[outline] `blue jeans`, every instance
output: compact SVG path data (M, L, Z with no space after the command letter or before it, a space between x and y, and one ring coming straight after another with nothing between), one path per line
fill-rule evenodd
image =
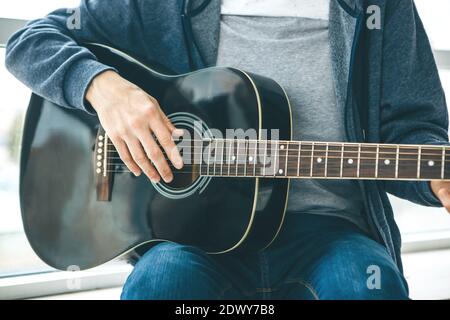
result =
M371 239L352 223L337 217L306 214L288 213L284 226L276 241L263 252L244 254L231 253L224 255L208 255L198 248L170 243L161 243L149 250L139 261L124 285L122 299L266 299L408 299L407 283L396 265L383 246Z

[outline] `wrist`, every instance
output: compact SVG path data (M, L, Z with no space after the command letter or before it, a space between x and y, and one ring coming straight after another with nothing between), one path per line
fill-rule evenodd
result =
M99 111L97 109L101 104L101 97L109 94L104 91L111 89L111 84L115 82L112 80L120 76L114 71L110 70L106 70L95 77L91 82L87 90L85 95L85 99L92 107L95 111Z

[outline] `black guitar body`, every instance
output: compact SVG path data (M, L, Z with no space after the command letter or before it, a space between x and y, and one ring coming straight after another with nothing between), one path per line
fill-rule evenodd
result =
M175 185L160 184L155 186L144 176L136 177L126 172L112 174L110 201L99 201L97 197L96 151L100 126L98 118L85 112L61 107L34 94L27 112L22 149L20 187L21 204L24 228L32 247L42 260L51 266L62 270L75 266L85 270L161 241L169 241L196 246L212 254L216 254L239 250L261 250L273 241L281 227L287 201L289 179L242 178L238 179L202 177L186 182L185 169L175 173ZM157 72L155 66L146 66L118 51L101 45L88 45L100 61L117 69L122 76L140 87L158 100L164 111L177 126L190 130L194 121L202 120L206 129L213 128L224 131L231 128L252 129L279 129L279 139L291 140L291 122L289 102L282 88L272 80L231 68L210 68L179 76Z

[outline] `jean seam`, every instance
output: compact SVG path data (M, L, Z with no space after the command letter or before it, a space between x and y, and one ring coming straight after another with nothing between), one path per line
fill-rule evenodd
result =
M270 282L268 278L269 269L268 271L269 266L265 255L263 251L260 254L261 281L262 287L266 290L261 290L262 295L263 299L269 299L270 297L270 293L273 291L270 287Z
M301 278L293 278L295 279L290 279L283 282L283 284L299 284L303 286L310 291L315 300L320 300L319 296L317 292L314 288L310 283L306 281Z

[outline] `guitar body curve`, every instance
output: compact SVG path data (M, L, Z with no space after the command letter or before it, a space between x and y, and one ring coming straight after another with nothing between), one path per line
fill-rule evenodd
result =
M198 247L213 255L238 250L260 250L268 246L279 232L285 212L290 179L201 177L182 188L162 184L154 185L144 176L136 177L126 172L115 172L112 180L110 201L98 201L96 172L98 133L100 125L97 117L79 110L64 108L33 94L27 113L22 145L20 187L20 197L24 229L31 245L39 257L50 266L63 270L75 267L82 269L91 268L140 249L161 241L170 241ZM100 61L117 69L121 76L134 83L158 100L163 110L176 125L189 127L200 119L207 131L213 128L223 132L227 129L257 129L259 140L264 129L279 129L279 139L291 140L291 121L289 101L283 89L272 80L231 68L209 68L182 75L173 75L157 66L147 66L119 51L105 46L90 44L89 48ZM180 170L175 176L187 173Z

